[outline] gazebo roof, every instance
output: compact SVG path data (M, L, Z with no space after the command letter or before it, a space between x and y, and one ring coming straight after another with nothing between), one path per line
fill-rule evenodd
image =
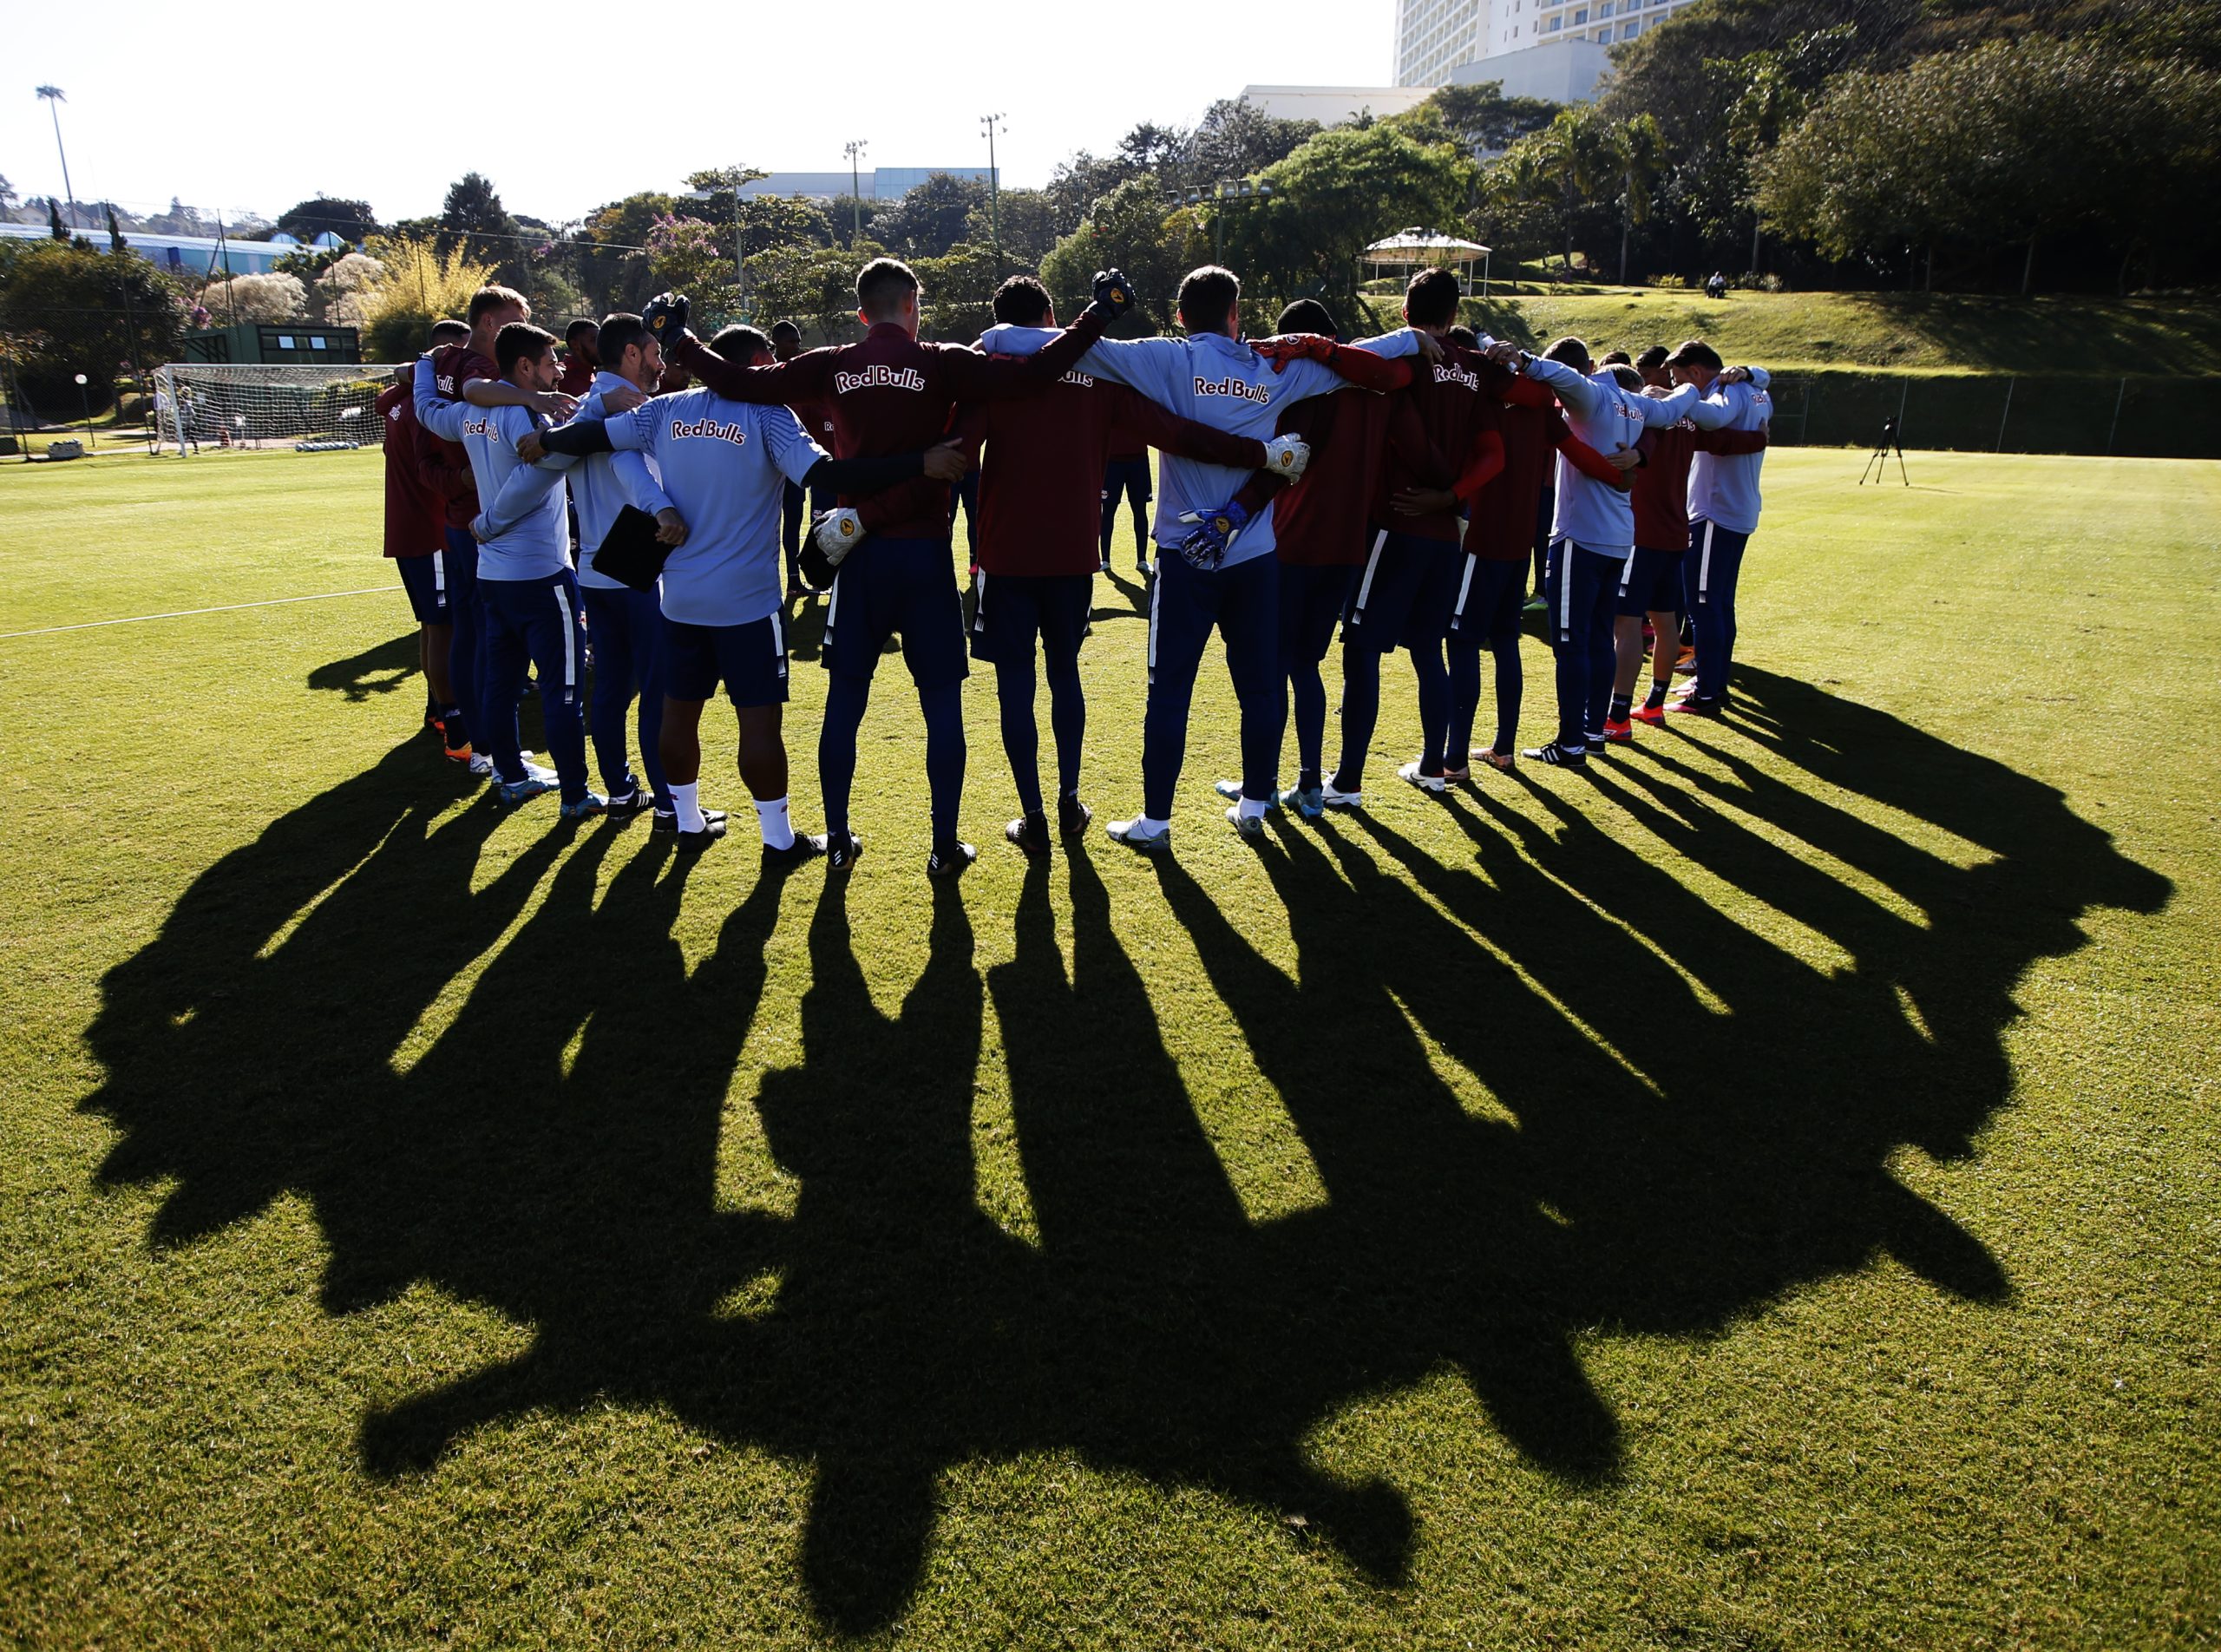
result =
M1414 254L1448 253L1467 256L1486 255L1490 250L1487 246L1415 226L1366 246L1366 258L1379 262Z

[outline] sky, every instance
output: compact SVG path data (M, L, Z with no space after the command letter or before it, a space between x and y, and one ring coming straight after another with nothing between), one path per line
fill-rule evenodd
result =
M63 193L49 108L35 88L54 84L75 198L114 200L135 213L185 204L275 216L298 200L320 194L368 200L381 220L436 213L450 181L474 168L493 180L509 210L560 224L629 193L678 187L690 170L737 162L782 172L845 169L844 142L866 140L866 165L980 167L987 163L981 115L1008 115L996 153L1006 186L1038 186L1074 148L1106 152L1138 121L1185 125L1247 84L1390 84L1395 0L1319 5L1317 32L1292 27L1312 6L1197 5L1160 0L1038 9L1023 44L1001 44L963 17L1008 17L1006 6L928 6L851 0L824 7L712 4L678 0L613 7L565 1L483 9L517 18L516 46L469 6L396 0L319 8L119 3L102 6L95 27L71 6L11 6L5 49L13 85L0 82L0 170L23 198ZM517 115L456 115L466 86ZM627 53L613 25L650 23L652 36ZM737 36L735 21L769 15L777 21ZM738 82L719 75L727 62L744 67ZM472 62L468 81L448 63Z

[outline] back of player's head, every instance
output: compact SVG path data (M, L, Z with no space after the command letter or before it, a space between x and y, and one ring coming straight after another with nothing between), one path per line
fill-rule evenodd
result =
M993 296L993 311L997 322L1022 326L1045 326L1052 311L1052 299L1045 285L1032 275L1019 273L1005 279Z
M444 318L435 323L430 331L429 343L434 348L461 344L468 338L471 330L468 323L452 318Z
M1667 357L1666 364L1670 367L1700 367L1717 371L1722 368L1722 359L1713 348L1701 340L1692 339L1683 343Z
M1465 349L1477 349L1479 342L1477 334L1471 328L1461 324L1445 329L1445 338Z
M793 320L782 320L772 325L770 337L775 343L788 342L799 344L802 339L802 331Z
M603 362L613 368L621 363L627 349L635 345L644 345L651 337L640 316L631 312L614 312L605 317L599 327L599 348Z
M1406 288L1405 305L1407 318L1414 325L1443 326L1455 319L1463 290L1458 278L1445 269L1428 269L1414 274Z
M590 346L595 342L599 331L599 324L591 319L582 318L573 320L566 328L564 338L567 348L576 349L583 335Z
M1647 375L1657 372L1664 367L1668 353L1662 345L1654 344L1645 349L1635 357L1634 364L1639 372Z
M1608 368L1622 365L1633 365L1632 359L1624 349L1615 349L1606 353L1602 358L1602 365Z
M495 361L503 376L510 375L521 361L536 359L552 349L555 342L554 335L527 322L506 323L495 338Z
M859 306L867 317L874 320L889 318L900 311L906 298L919 292L919 279L908 266L897 259L881 257L869 261L858 274L855 288Z
M1615 381L1623 390L1639 392L1644 388L1644 382L1640 372L1631 364L1622 362L1606 364Z
M522 318L528 318L531 313L529 303L522 294L509 287L495 285L480 287L471 297L467 312L468 322L474 328L487 316L499 310L513 307L519 311Z
M1314 334L1340 338L1340 330L1331 311L1317 299L1303 298L1290 303L1281 312L1275 320L1275 331L1281 334L1300 333Z
M1583 340L1569 334L1554 340L1543 353L1545 359L1562 364L1584 374L1589 370L1591 359L1588 347Z
M736 324L722 329L711 340L710 348L727 362L745 364L751 364L758 354L770 354L772 348L771 340L754 326Z
M1230 271L1216 265L1196 267L1184 278L1178 291L1176 306L1183 324L1189 333L1225 332L1239 305L1241 288L1239 279Z

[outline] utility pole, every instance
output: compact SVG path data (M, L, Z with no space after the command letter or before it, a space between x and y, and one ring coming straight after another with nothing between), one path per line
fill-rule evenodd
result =
M70 228L75 228L74 191L67 167L66 154L59 128L58 117L58 104L66 100L65 93L59 88L50 85L43 85L36 88L37 97L49 102L65 186L65 193L69 207Z
M849 141L844 147L844 152L851 162L852 176L852 250L861 239L860 156L868 146L868 141Z
M996 162L996 138L998 128L1006 131L1006 115L999 112L981 117L982 128L987 138L990 157L990 193L991 241L994 258L996 280L999 284L1003 273L999 227L999 171Z

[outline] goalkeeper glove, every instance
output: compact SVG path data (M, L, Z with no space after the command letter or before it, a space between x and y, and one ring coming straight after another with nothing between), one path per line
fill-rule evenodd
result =
M690 311L688 299L682 294L665 291L652 298L643 311L642 321L651 334L666 351L687 331Z
M1263 469L1272 474L1284 477L1292 482L1300 477L1307 467L1311 450L1308 443L1293 436L1275 436L1266 443L1267 459Z
M1093 298L1096 305L1107 310L1110 321L1115 321L1131 309L1133 303L1132 285L1122 271L1114 267L1096 272L1093 287Z
M1220 567L1235 536L1249 519L1248 510L1237 501L1232 501L1208 511L1183 513L1178 520L1194 527L1179 547L1184 560L1200 571L1210 572Z
M1283 373L1288 363L1296 360L1309 360L1323 363L1331 362L1337 346L1337 340L1327 335L1297 333L1275 336L1255 342L1252 346L1259 355L1274 362L1275 373Z

